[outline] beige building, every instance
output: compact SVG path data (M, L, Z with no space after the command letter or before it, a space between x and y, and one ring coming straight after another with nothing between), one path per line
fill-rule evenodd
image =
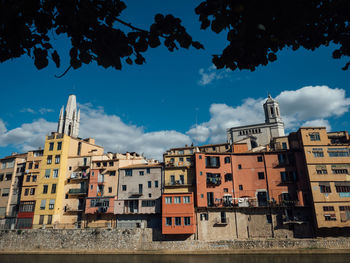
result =
M335 132L327 133L326 128L322 127L318 128L312 127L303 127L296 132L290 134L290 145L291 149L299 149L303 151L305 158L305 166L308 176L312 195L316 227L319 232L328 228L341 228L350 227L350 142L348 132Z
M24 171L26 154L13 154L13 155L0 159L0 228L14 228L19 207L20 195L21 187Z

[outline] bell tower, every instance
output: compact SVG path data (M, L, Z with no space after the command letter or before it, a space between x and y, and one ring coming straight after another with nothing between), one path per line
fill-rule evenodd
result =
M74 95L70 95L67 103L66 108L64 111L64 106L62 106L60 113L57 131L59 133L63 133L68 135L72 137L78 137L79 132L80 116L80 108L77 112L76 100L76 96Z
M265 117L265 123L268 124L273 123L282 122L282 117L281 119L280 112L279 103L270 96L272 95L269 94L267 99L263 106L264 107Z

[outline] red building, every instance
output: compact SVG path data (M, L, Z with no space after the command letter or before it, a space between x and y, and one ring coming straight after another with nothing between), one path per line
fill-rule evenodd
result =
M164 193L162 196L162 234L173 234L180 235L178 234L188 235L193 235L196 231L196 223L194 207L194 197L193 193Z

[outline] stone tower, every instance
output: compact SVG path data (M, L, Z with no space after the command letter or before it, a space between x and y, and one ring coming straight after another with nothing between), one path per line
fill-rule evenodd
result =
M60 113L57 131L59 133L63 133L68 135L72 137L78 137L79 131L80 115L80 111L81 110L77 111L76 100L76 96L74 95L70 95L68 99L67 105L65 110L64 111L64 106L62 106Z
M263 106L265 115L265 124L275 124L275 126L271 128L272 137L277 137L284 136L284 124L281 117L280 112L279 103L271 97L270 93L267 99Z

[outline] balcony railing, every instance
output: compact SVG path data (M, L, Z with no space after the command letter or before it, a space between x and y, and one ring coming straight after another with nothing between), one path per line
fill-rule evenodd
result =
M188 183L186 185L185 182L180 180L176 180L178 181L174 181L166 183L165 186L172 187L181 186L179 187L184 186L188 186L192 185Z
M129 196L131 197L132 196L141 196L144 194L141 192L129 192Z
M79 204L76 208L76 206L72 206L66 205L64 208L64 212L82 212L84 210L84 206L81 205L80 207Z
M69 189L68 194L71 195L83 195L87 194L87 188L79 188L77 189Z
M229 222L229 218L217 218L214 220L214 224L217 225L227 225Z
M78 173L71 173L70 178L72 180L84 180L88 179L88 173L82 172Z

